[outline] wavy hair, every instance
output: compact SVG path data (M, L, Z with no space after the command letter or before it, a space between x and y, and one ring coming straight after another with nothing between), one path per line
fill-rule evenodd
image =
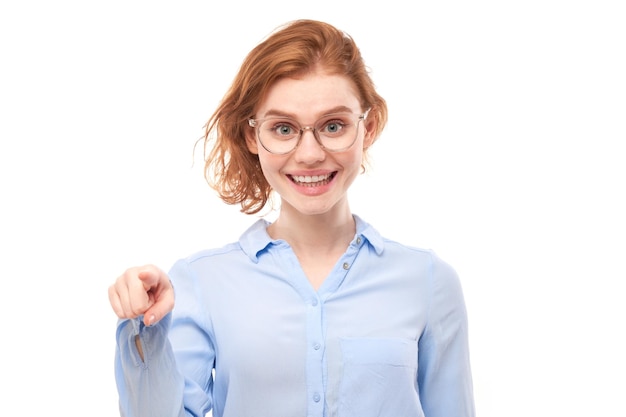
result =
M254 214L262 210L270 198L272 189L262 172L258 156L249 151L246 142L246 129L250 129L248 122L272 86L280 79L299 76L319 65L328 73L347 76L354 82L363 109L371 108L368 118L376 118L377 122L372 143L379 137L387 121L387 106L385 101L377 92L357 46L349 35L327 23L311 20L296 20L278 28L252 50L244 60L229 89L205 126L204 142L205 150L210 148L210 152L205 157L204 175L210 186L217 191L221 199L228 204L240 204L242 213Z

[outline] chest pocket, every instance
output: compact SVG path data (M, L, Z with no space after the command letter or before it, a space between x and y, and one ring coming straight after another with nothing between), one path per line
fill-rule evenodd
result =
M394 338L343 338L341 342L343 369L340 386L338 413L338 417L405 417L423 417L417 386L417 358L418 352L417 341L413 340Z

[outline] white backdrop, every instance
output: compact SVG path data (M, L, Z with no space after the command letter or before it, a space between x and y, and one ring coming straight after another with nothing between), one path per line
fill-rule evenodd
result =
M254 220L223 204L203 181L201 155L192 151L203 125L228 86L245 54L277 25L302 17L325 20L353 34L391 111L388 128L372 150L373 170L356 181L351 208L387 236L412 245L432 248L456 268L463 282L469 314L477 412L478 416L625 416L624 301L626 234L625 212L626 16L615 1L498 1L380 2L373 5L360 1L276 2L203 2L125 1L60 1L3 2L0 8L0 131L2 318L4 326L0 367L3 386L0 415L26 414L48 416L117 415L113 362L115 322L106 294L108 285L128 266L150 262L167 269L177 258L234 240Z

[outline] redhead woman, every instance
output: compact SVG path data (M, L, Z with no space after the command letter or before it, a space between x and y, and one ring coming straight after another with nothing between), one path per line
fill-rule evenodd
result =
M248 54L227 93L206 125L206 178L227 204L239 204L247 215L261 212L275 194L280 204L275 221L256 219L237 241L189 255L175 263L167 273L153 265L129 268L108 288L112 308L119 318L115 371L122 416L204 416L211 412L214 417L474 417L466 308L459 279L452 268L433 252L389 240L351 210L347 192L363 169L368 150L379 137L388 119L386 102L377 92L352 37L326 23L302 19L280 27Z

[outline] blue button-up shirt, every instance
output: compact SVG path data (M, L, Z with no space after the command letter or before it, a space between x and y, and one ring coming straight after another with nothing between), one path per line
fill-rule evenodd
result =
M460 282L454 270L431 251L409 247L383 238L369 225L355 216L357 232L349 247L317 291L311 286L290 246L284 240L273 240L267 233L268 222L259 219L237 242L220 248L200 252L177 262L169 273L176 292L176 304L172 313L153 327L144 327L139 319L120 321L117 332L116 377L120 398L120 408L122 416L203 416L211 410L214 417L420 417L468 417L474 415L466 311ZM138 356L134 339L140 333L145 361Z

